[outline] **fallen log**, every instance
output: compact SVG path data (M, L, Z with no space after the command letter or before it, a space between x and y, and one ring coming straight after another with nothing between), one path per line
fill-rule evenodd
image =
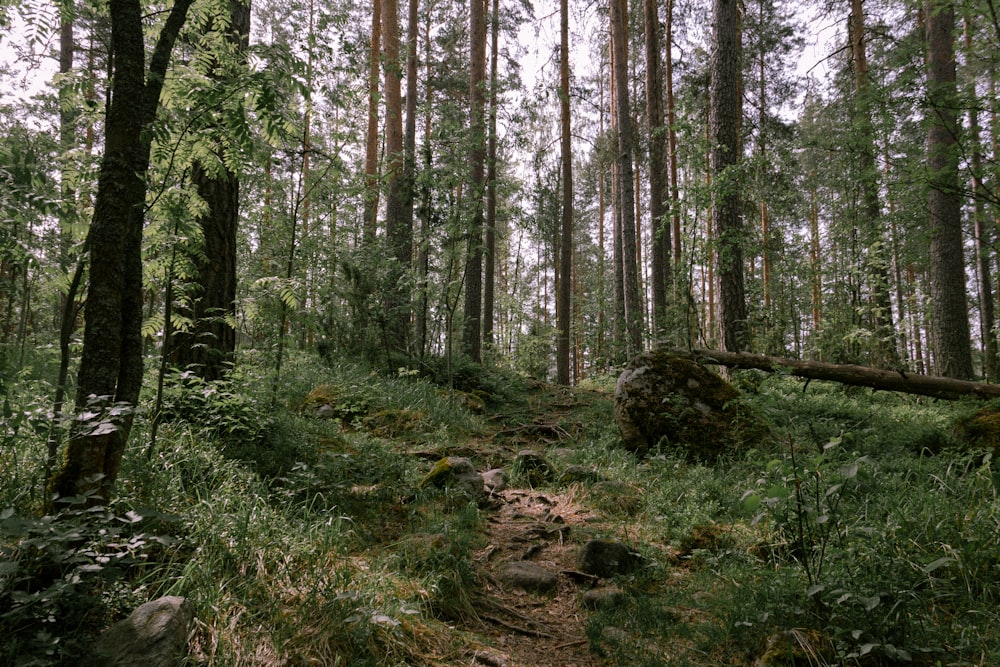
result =
M902 370L886 370L848 364L834 364L815 361L797 360L738 352L730 352L715 350L696 349L692 350L672 350L673 353L693 359L701 363L721 365L732 368L755 369L770 372L786 372L794 377L831 381L845 384L933 397L950 400L971 395L986 399L1000 398L1000 384L991 384L910 373Z

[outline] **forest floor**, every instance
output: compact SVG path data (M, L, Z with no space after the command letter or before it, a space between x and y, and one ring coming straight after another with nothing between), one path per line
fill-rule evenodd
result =
M164 424L155 455L126 459L113 516L63 518L71 530L55 532L15 490L32 487L27 471L42 469L44 444L27 431L17 447L0 448L0 468L13 477L1 490L0 541L0 634L17 640L0 647L0 664L72 665L105 625L159 594L187 596L198 616L188 663L214 667L334 665L357 667L702 667L791 664L864 667L1000 665L1000 473L1000 406L979 401L945 402L748 372L734 379L748 406L772 431L709 466L690 461L682 449L662 447L641 458L622 448L607 377L584 387L566 388L509 375L468 372L470 393L453 392L405 373L378 372L351 364L322 365L303 357L278 409L253 366L214 393L175 388L176 418ZM475 501L456 484L442 489L421 482L443 457L467 457L479 473L502 467L509 475L508 487ZM602 579L586 573L579 555L594 539L618 541L639 557L639 567ZM557 577L554 590L528 593L508 583L505 565L527 561ZM514 463L525 450L544 458L551 471L537 478ZM36 592L26 597L2 597L10 576ZM34 581L37 572L56 572L47 589ZM87 625L54 624L52 618L84 619ZM81 543L82 530L99 530Z

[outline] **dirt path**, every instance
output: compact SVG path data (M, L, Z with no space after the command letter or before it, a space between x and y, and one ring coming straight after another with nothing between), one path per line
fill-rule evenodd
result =
M482 576L485 597L476 611L496 652L476 654L473 664L494 667L590 667L609 664L592 651L586 632L587 610L581 606L581 595L597 583L596 578L578 571L577 561L582 536L599 517L586 505L578 486L558 489L511 488L496 494L486 522L486 545L475 553L474 561ZM531 421L515 420L498 426L498 439L488 446L495 458L501 451L507 456L523 448L541 452L546 446L575 439L574 425L560 422L567 413L566 396L557 390L553 392L540 392L531 402ZM528 561L558 575L558 584L552 593L529 593L501 583L500 568L513 561Z
M577 571L576 558L580 546L569 541L569 535L594 514L563 494L511 488L501 494L503 504L487 521L488 545L475 554L475 560L484 575L489 604L479 611L481 619L491 627L494 643L504 653L492 665L547 667L586 667L603 664L591 652L585 630L586 612L580 606L580 596L592 583L592 579ZM501 584L497 571L503 564L520 560L529 561L560 576L555 593L545 594L527 593ZM481 656L478 663L490 665L489 657Z

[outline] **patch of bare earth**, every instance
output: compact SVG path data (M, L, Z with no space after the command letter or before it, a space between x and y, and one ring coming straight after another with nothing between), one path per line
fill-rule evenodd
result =
M579 543L570 542L569 535L595 517L592 511L576 502L571 494L527 489L510 489L496 495L499 506L487 520L487 545L476 553L474 558L483 575L485 590L477 611L496 653L477 653L472 664L496 667L585 667L607 664L591 652L585 631L586 611L580 607L580 595L594 584L595 578L577 571L576 564ZM558 584L553 593L529 593L501 583L499 571L504 564L517 560L529 561L558 575Z

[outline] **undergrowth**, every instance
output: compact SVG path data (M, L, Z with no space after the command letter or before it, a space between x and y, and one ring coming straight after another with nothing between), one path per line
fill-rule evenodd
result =
M0 652L1 665L70 665L99 631L143 601L167 594L187 596L200 619L191 646L191 664L461 665L491 638L478 627L476 611L486 584L473 554L481 547L489 511L441 489L419 489L419 481L438 455L464 446L479 463L507 460L528 441L559 467L573 464L597 471L592 482L540 481L541 491L572 494L595 511L594 534L625 534L645 565L615 581L628 594L622 604L586 614L591 651L611 665L751 665L775 634L795 630L824 638L813 665L1000 665L1000 506L991 456L967 447L951 425L980 406L973 404L929 403L908 397L758 375L741 383L753 408L767 419L777 437L706 467L669 452L639 459L619 447L606 378L574 392L493 374L475 387L455 388L454 378L476 378L464 365L444 387L432 372L373 370L351 361L292 357L278 394L272 394L264 369L249 357L227 381L213 384L180 374L169 381L156 447L148 447L148 412L141 417L111 505L105 513L66 511L43 517L40 475L47 433L37 377L9 395L22 419L5 423L0 461L6 483L0 491L0 635L9 638ZM331 406L326 419L308 399L320 386ZM457 398L465 390L488 394L484 409Z

